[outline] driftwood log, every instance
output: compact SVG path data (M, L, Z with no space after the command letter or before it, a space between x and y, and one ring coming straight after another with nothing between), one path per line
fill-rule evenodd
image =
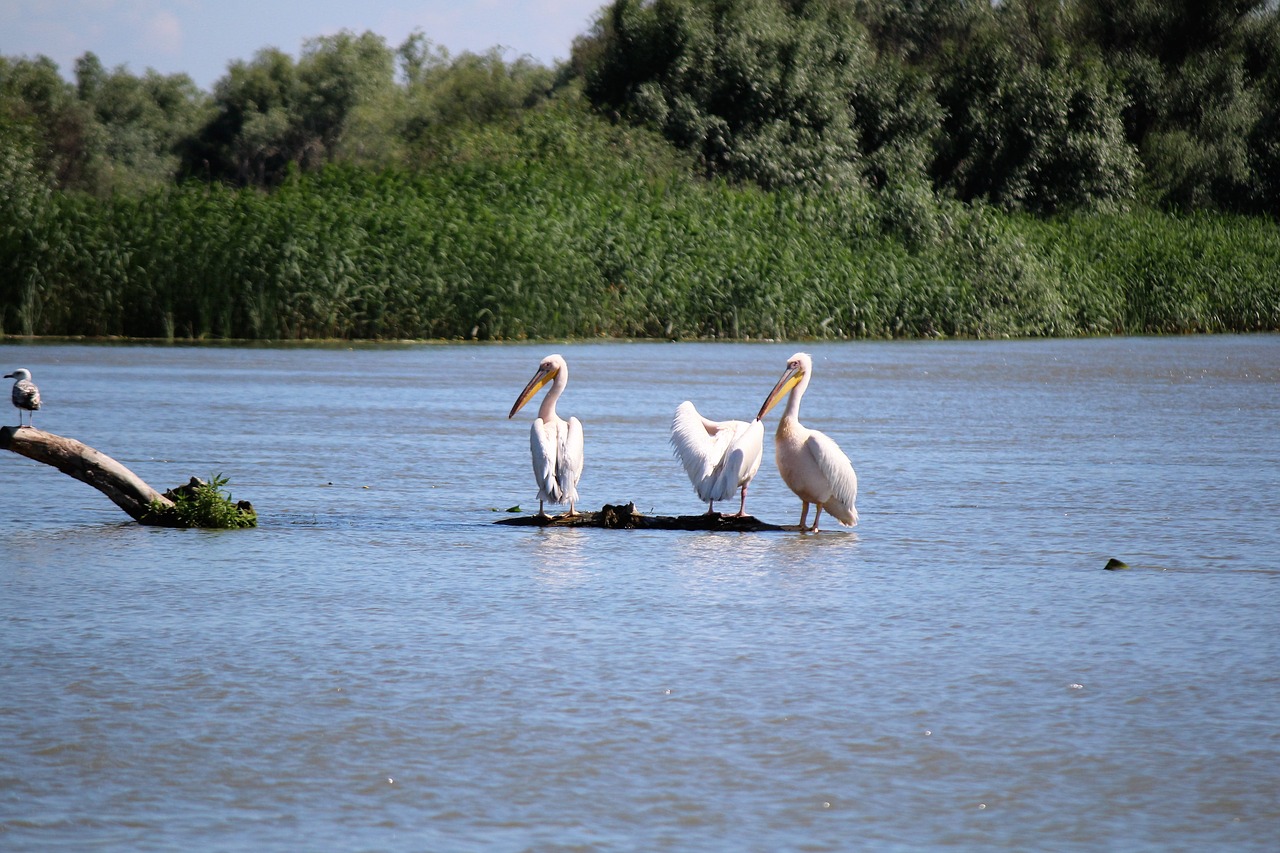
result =
M198 498L210 485L193 476L189 482L160 494L120 462L76 440L28 427L0 427L0 448L54 467L66 474L99 490L137 522L144 525L164 527L243 527L256 525L256 514L249 501L239 501L233 506L233 519L228 524L227 513L181 512L177 502L194 498L202 508L208 504ZM218 498L230 505L229 499L219 493Z
M6 426L0 429L0 447L39 462L55 467L62 472L99 490L136 521L145 524L155 502L170 509L175 503L152 488L123 464L77 440L46 432L30 427Z
M558 527L587 527L594 528L740 532L779 531L787 528L761 521L753 516L735 516L716 513L687 516L645 516L637 511L633 502L622 505L605 504L599 512L581 512L574 517L556 516L519 516L496 520L496 524L515 526Z

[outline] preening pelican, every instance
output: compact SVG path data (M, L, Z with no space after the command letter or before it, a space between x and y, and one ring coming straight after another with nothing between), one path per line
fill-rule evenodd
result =
M699 497L708 504L708 514L714 512L714 502L728 500L740 489L741 501L737 516L744 516L747 487L761 464L764 426L758 418L750 423L738 420L718 422L706 419L699 414L692 402L684 401L676 410L671 429L671 442Z
M775 435L775 455L777 467L785 483L802 501L801 529L816 532L824 508L844 526L855 526L859 517L856 510L857 478L850 461L833 440L821 432L804 427L799 421L800 402L812 375L812 359L807 353L796 353L789 360L785 371L766 399L757 417L761 420L784 394L791 393ZM805 528L810 502L817 506L812 528Z
M542 360L535 374L518 397L509 414L510 419L548 382L553 383L542 402L531 430L531 447L533 470L538 485L539 515L545 515L543 503L569 504L568 514L573 517L578 496L576 487L583 468L583 434L581 422L575 416L566 421L557 416L556 403L568 383L568 368L565 360L560 354L552 354Z
M18 369L9 374L5 374L4 378L13 378L15 381L11 391L11 401L19 410L20 419L19 428L23 427L22 411L31 412L29 426L33 427L33 412L41 407L41 399L39 389L31 380L31 372L26 369Z

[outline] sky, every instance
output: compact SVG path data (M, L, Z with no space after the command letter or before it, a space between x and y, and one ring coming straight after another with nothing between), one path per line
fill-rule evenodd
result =
M508 61L527 55L547 66L567 58L574 38L588 31L594 16L607 0L309 0L0 0L0 55L11 58L44 55L56 62L64 78L73 79L75 59L91 50L109 70L123 64L131 74L141 75L151 68L163 74L188 73L201 89L209 91L234 60L250 60L260 48L275 47L298 58L304 40L348 30L358 34L372 30L394 49L416 30L454 55L464 52L482 53L499 46Z

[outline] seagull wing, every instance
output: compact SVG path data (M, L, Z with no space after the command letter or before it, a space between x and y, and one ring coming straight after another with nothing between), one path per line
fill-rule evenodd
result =
M37 386L29 380L24 379L15 383L12 390L12 402L16 407L31 411L38 410L41 406L41 397Z

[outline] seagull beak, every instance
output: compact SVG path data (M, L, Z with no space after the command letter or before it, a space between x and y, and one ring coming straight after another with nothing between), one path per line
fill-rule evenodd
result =
M756 417L757 420L762 420L768 412L782 397L788 393L799 383L803 376L803 369L798 365L787 369L769 394Z
M540 366L537 372L522 391L509 413L509 419L513 417L541 388L554 379L558 372L558 368Z

